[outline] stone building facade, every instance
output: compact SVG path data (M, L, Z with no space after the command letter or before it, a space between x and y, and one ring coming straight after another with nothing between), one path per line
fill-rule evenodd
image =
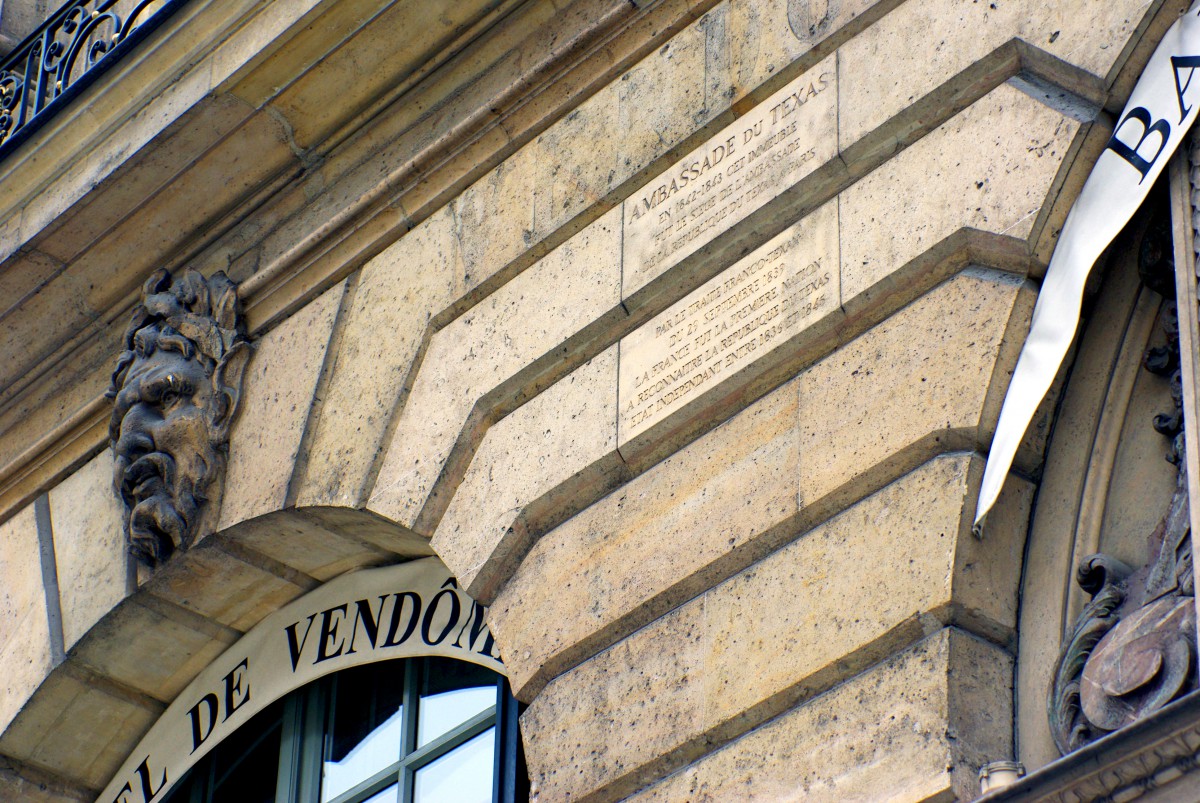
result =
M156 800L175 781L145 763L158 726L189 710L256 634L310 600L314 618L380 566L455 579L463 616L485 605L487 629L462 642L498 659L520 708L519 736L533 796L540 801L975 800L982 765L1017 760L1031 773L996 799L1196 800L1200 703L1187 695L1060 759L1046 705L1060 657L1090 598L1074 577L1083 556L1105 552L1136 568L1178 482L1152 415L1172 408L1171 382L1141 369L1143 353L1172 339L1169 309L1140 254L1156 234L1154 212L1191 193L1186 169L1166 180L1097 267L1079 340L1029 433L982 538L971 520L991 436L1061 225L1159 39L1188 7L1178 0L370 0L173 1L72 93L0 144L0 800ZM197 525L153 561L134 559L110 441L113 373L152 275L225 274L236 287L249 354L230 415L223 480L197 494ZM0 16L35 7L5 0Z

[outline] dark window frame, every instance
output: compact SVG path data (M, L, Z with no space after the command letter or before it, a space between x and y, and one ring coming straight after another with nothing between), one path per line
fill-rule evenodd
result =
M515 803L528 800L528 780L524 772L518 725L520 706L511 693L506 677L496 674L494 704L419 747L417 733L421 680L438 665L437 661L455 660L430 656L390 660L365 666L392 667L403 673L401 744L399 759L324 803L363 803L397 783L399 803L413 803L417 772L494 727L495 731L492 774L492 803ZM329 748L339 677L346 678L353 669L326 676L294 691L261 711L233 736L246 735L251 750L280 730L274 803L321 803L322 764ZM241 766L245 755L218 770L219 746L196 764L164 799L162 803L226 803L218 784ZM259 733L246 733L256 727Z

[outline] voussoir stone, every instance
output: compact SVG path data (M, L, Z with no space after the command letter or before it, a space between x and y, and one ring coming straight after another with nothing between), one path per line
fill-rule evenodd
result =
M615 345L588 362L489 429L430 543L472 597L487 605L494 595L498 576L525 545L526 525L518 519L527 506L550 492L562 493L565 499L597 494L592 486L610 486L621 465L616 455L616 390L617 350ZM562 489L574 481L581 486L567 494Z
M1153 3L1148 0L1117 0L1100 4L1079 0L1025 0L1021 2L974 3L948 3L943 0L908 0L839 48L839 66L845 79L839 102L840 145L844 150L921 97L1011 39L1018 38L1103 79L1122 57L1126 41L1135 33ZM936 35L914 42L913 31L936 31ZM993 122L1005 123L1003 118L993 118Z
M278 510L284 507L335 320L345 287L343 282L327 291L255 343L255 354L251 357L242 385L242 406L231 433L229 458L219 528L224 529L238 522Z
M1081 124L1005 83L842 193L839 198L843 303L849 311L869 299L895 291L896 280L888 281L897 271L959 229L966 228L1027 240Z
M620 306L619 211L614 209L440 330L432 337L388 448L369 503L372 509L410 528L417 528L418 520L460 439L473 446L477 433L464 430L472 419L477 432L487 411L477 409L483 397L503 386L514 385L505 397L519 396L521 387L535 383L543 372L530 365L543 356L570 351L580 330L610 312L626 317Z
M667 766L679 766L704 752L707 744L723 742L922 638L932 628L953 621L958 607L971 607L1013 626L1020 567L1017 533L981 541L970 534L969 514L977 475L972 454L956 454L935 458L747 569L669 613L550 682L522 717L531 773L549 799L575 799L605 789L605 796L629 793ZM968 579L977 564L991 567L989 581L975 584ZM556 614L553 593L541 604L549 617Z
M433 315L448 304L462 286L462 262L451 213L444 210L425 221L362 268L343 319L321 412L311 426L315 427L303 477L298 480L297 506L324 505L357 506L391 417Z
M1012 657L994 646L949 627L710 754L629 799L638 803L749 801L902 801L943 799L973 800L978 794L977 768L1011 752L1008 723L1011 712Z
M913 465L934 452L952 448L972 448L989 442L1006 376L1014 363L1032 308L1035 294L1020 277L995 271L972 268L957 275L803 372L797 384L800 401L801 455L799 490L801 505L815 505L834 491L845 492L857 480L896 465Z
M489 608L489 621L499 641L516 647L505 653L506 668L516 694L527 699L589 641L652 600L665 605L672 595L677 601L704 589L695 573L798 512L795 483L799 462L798 399L794 383L785 385L541 537Z

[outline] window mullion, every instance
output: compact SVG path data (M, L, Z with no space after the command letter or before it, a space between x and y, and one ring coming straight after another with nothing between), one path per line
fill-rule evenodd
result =
M493 775L493 803L516 803L516 790L519 736L518 718L519 714L518 703L510 693L507 679L502 678L497 681L496 727L495 756Z
M301 803L298 797L298 784L299 770L302 764L301 754L303 725L303 705L300 697L293 696L285 705L282 721L279 764L276 787L275 803Z
M399 775L400 797L401 803L412 803L414 796L414 774L406 759L416 749L417 737L417 724L419 696L419 680L427 668L427 660L413 660L407 664L404 681L403 704L404 709L400 759L401 765Z
M332 704L332 683L324 682L313 685L304 697L304 711L300 736L299 763L299 773L296 790L298 803L318 803L320 798L322 771L328 716L328 710Z
M400 769L400 761L380 771L329 801L327 803L349 803L368 798L396 782L396 776Z
M403 763L414 770L431 763L457 747L465 743L494 725L496 721L497 708L493 706L475 716L405 757Z

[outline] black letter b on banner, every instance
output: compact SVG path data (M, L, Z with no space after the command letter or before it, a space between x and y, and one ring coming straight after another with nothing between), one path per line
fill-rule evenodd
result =
M1112 150L1139 171L1142 176L1141 182L1166 147L1171 131L1170 124L1164 119L1153 121L1149 111L1143 107L1135 107L1129 111L1116 127L1106 147ZM1133 118L1142 124L1142 134L1132 148L1118 138L1122 128ZM1155 132L1161 137L1158 148L1150 159L1144 158L1140 153L1141 148L1148 138Z

